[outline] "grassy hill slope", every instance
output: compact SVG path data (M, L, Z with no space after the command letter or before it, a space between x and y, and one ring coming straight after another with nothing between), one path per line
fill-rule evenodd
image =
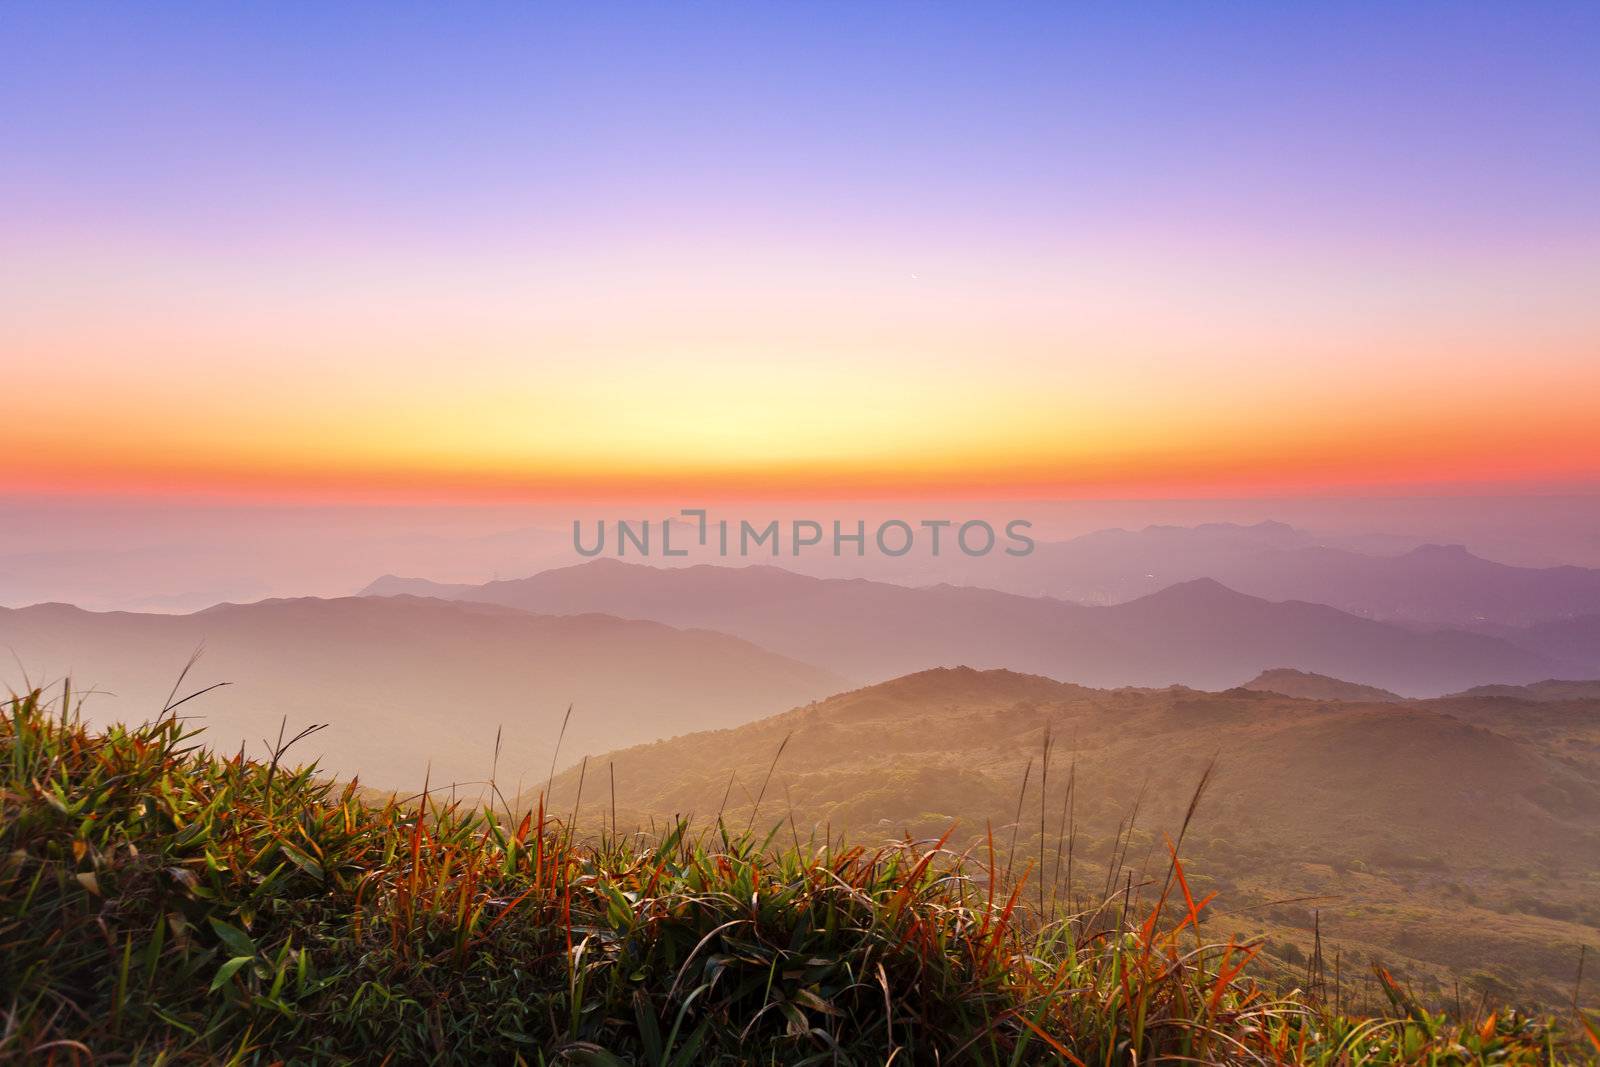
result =
M508 821L450 806L369 805L276 758L267 763L211 757L171 718L141 729L92 735L30 693L0 711L0 1058L17 1062L600 1064L1041 1063L1213 1062L1540 1064L1583 1055L1576 1041L1505 1010L1450 1020L1422 1009L1381 969L1374 973L1389 1008L1372 1020L1339 1013L1323 995L1274 997L1255 981L1256 944L1207 944L1198 925L1205 913L1176 865L1142 903L1043 922L992 861L976 867L929 846L763 848L750 836L690 835L680 823L659 836L581 844L541 808Z
M1237 932L1270 934L1289 961L1312 949L1317 927L1349 960L1376 954L1405 968L1430 996L1452 996L1456 983L1512 991L1532 1003L1569 1001L1580 947L1600 948L1600 702L1538 703L1473 699L1392 703L1313 701L1256 691L1094 690L1010 672L949 669L919 673L734 729L693 735L590 757L584 808L589 818L609 818L611 775L621 826L680 813L709 818L720 810L737 826L793 819L794 833L936 836L959 820L958 842L968 843L991 826L1024 863L1043 864L1064 883L1067 873L1055 858L1071 828L1075 896L1146 877L1160 864L1163 835L1178 835L1193 785L1214 758L1217 764L1190 838L1196 882L1223 891L1220 914ZM572 805L579 775L574 769L556 782L556 803ZM754 822L749 815L769 773L772 777ZM1042 763L1047 730L1052 748L1048 777Z

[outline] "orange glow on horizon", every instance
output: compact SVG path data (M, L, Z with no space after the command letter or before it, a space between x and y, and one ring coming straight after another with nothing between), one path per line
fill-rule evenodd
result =
M1347 420L1277 438L1271 426L1230 439L1218 436L1122 442L1091 448L1082 443L1037 457L1015 441L995 441L988 449L914 457L874 454L840 458L695 463L665 455L647 463L507 463L464 458L454 462L308 451L179 453L176 449L122 450L44 447L0 461L0 492L76 495L191 496L267 501L322 500L436 502L740 498L761 499L1173 499L1392 493L1412 489L1433 492L1591 490L1600 487L1600 454L1586 419L1546 418L1540 426L1520 428L1485 418L1399 429Z
M1303 264L1247 248L1225 273L1173 248L1078 249L1051 265L1002 246L992 250L993 278L971 268L928 279L866 257L833 272L822 253L751 263L748 279L729 272L741 253L637 262L619 279L592 262L518 275L497 258L442 257L475 273L476 286L426 262L379 276L370 262L216 261L209 250L143 264L125 250L89 248L38 261L12 281L7 444L0 456L0 493L202 495L245 499L480 500L743 497L1199 498L1397 491L1396 487L1592 490L1600 481L1600 444L1590 400L1600 387L1591 339L1599 329L1579 258L1554 254L1540 272L1510 288L1496 261L1372 265L1307 250Z
M741 20L665 6L623 18L519 9L470 23L326 15L356 42L382 24L382 47L333 48L272 8L198 21L182 10L60 15L45 6L19 21L6 80L8 165L0 169L0 355L7 421L0 435L0 494L173 495L255 500L496 501L661 497L1190 498L1430 491L1594 492L1600 485L1599 142L1593 136L1590 41L1568 14L1514 19L1497 10L1420 14L1235 11L1176 21L1042 4L1005 14L953 5L907 19L869 4L836 26L799 9Z

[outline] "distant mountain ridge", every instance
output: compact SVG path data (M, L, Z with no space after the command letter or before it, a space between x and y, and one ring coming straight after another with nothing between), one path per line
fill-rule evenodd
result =
M549 614L595 612L722 631L859 681L880 680L936 666L966 665L1024 671L1094 686L1183 684L1205 689L1225 689L1272 667L1289 666L1411 695L1431 695L1489 683L1523 683L1562 673L1558 662L1494 636L1453 631L1423 632L1353 616L1325 605L1297 602L1273 603L1232 590L1212 578L1179 583L1137 600L1103 608L966 586L907 587L862 579L819 579L770 566L658 568L605 559L480 586L430 586L408 579L382 579L365 589L367 595L424 591L445 598L492 602Z
M1348 682L1335 678L1288 668L1278 668L1265 671L1241 687L1250 690L1276 693L1297 698L1335 701L1398 702L1406 699L1385 689Z
M1563 680L1552 679L1525 685L1489 685L1474 687L1451 697L1510 699L1544 702L1577 701L1600 701L1600 680Z
M1492 635L1551 659L1574 665L1573 673L1580 677L1600 676L1600 614L1592 614L1534 624L1525 628L1486 624L1472 627L1475 631Z
M1252 525L1211 523L1190 527L1153 525L1138 530L1106 529L1064 541L1040 541L1031 556L947 561L944 568L956 581L1027 595L1045 595L1087 603L1115 605L1181 582L1209 576L1243 593L1274 601L1295 600L1327 604L1364 617L1429 625L1463 626L1480 623L1520 626L1600 612L1600 570L1573 566L1539 568L1514 566L1480 558L1461 545L1421 544L1399 552L1368 551L1377 539L1348 542L1318 538L1284 523L1268 521Z

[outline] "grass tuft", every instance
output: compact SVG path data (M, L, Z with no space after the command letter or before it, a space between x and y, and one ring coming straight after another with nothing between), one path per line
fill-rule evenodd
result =
M87 731L65 695L53 703L39 690L11 698L0 715L0 1058L18 1062L492 1062L684 1065L708 1063L903 1063L1541 1064L1579 1061L1596 1031L1587 1019L1567 1033L1508 1010L1461 1020L1425 1011L1380 967L1375 972L1392 1010L1374 1019L1336 1015L1311 995L1268 996L1251 973L1258 944L1207 944L1175 842L1167 882L1150 912L1135 914L1122 887L1107 887L1119 900L1073 916L1005 874L1013 862L953 855L942 841L853 846L768 835L678 823L652 834L582 836L544 810L471 809L427 797L376 804L285 761L281 747L265 763L211 752L172 714L150 725Z

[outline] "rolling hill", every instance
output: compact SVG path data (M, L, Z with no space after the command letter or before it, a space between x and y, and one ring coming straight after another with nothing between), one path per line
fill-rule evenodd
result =
M433 783L484 779L492 767L497 729L504 727L499 767L506 787L545 776L568 704L575 706L565 742L577 748L646 740L750 719L837 691L845 684L837 677L725 635L599 615L549 617L496 606L411 598L303 599L221 605L189 615L95 613L56 603L0 611L0 645L16 657L2 679L20 690L25 669L35 681L70 674L76 684L108 692L91 696L85 710L94 721L142 721L160 711L181 668L198 646L205 649L185 688L226 680L232 684L184 707L208 726L207 743L222 748L275 737L285 716L290 733L311 722L330 724L295 753L301 760L320 755L329 771L380 786L414 788L431 768Z
M1552 679L1521 686L1493 685L1476 687L1457 694L1451 694L1449 698L1499 698L1539 702L1593 701L1600 700L1600 680L1563 680Z
M1241 688L1267 692L1304 699L1337 701L1398 702L1404 699L1396 694L1380 688L1352 683L1322 675L1284 668L1264 671Z
M1040 862L1058 887L1068 872L1057 860L1069 774L1075 779L1073 892L1086 898L1165 869L1164 836L1177 836L1191 792L1214 754L1217 767L1185 847L1199 887L1219 890L1225 916L1242 934L1267 934L1287 960L1309 945L1315 909L1329 955L1341 949L1349 961L1378 955L1437 991L1480 972L1517 976L1524 993L1552 1003L1569 992L1577 945L1600 943L1600 700L1538 705L1532 718L1520 702L1482 698L1398 703L1305 700L1249 690L1203 693L1180 688L1095 690L1017 673L960 668L922 672L729 730L709 732L591 756L588 774L614 771L620 828L677 814L778 828L781 838L847 834L853 841L900 834L937 837L957 822L956 847L983 842L987 826L1004 854L1017 834L1017 866ZM591 827L610 819L610 797L592 781L583 817ZM553 799L562 810L575 801L576 773L558 778ZM1056 745L1043 797L1041 753L1047 728ZM773 775L758 812L753 807L769 772ZM1023 782L1021 829L1013 831Z

